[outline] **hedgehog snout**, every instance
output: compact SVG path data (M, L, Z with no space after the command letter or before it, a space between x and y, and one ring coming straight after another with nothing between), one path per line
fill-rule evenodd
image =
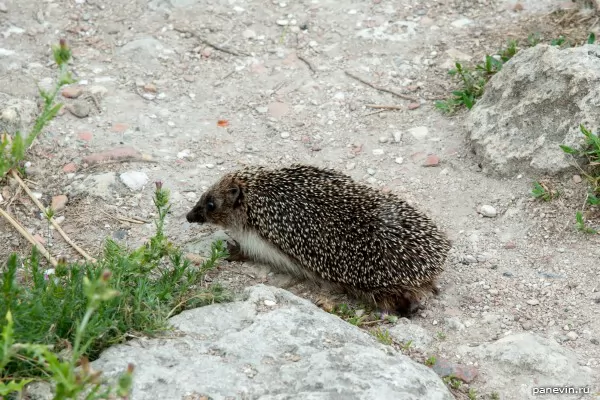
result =
M187 213L186 218L189 223L197 223L201 224L206 222L206 218L204 217L202 208L194 207L192 210Z

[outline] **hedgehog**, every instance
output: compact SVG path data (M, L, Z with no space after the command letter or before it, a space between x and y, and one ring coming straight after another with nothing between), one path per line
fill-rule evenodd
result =
M420 307L424 296L440 294L436 279L443 270L450 247L450 242L444 233L438 229L429 217L392 193L386 193L355 181L350 177L336 170L301 164L294 164L278 168L250 166L226 174L203 193L198 201L185 217L189 223L208 223L227 229L234 242L227 241L228 261L255 261L301 280L328 284L383 311L411 317Z

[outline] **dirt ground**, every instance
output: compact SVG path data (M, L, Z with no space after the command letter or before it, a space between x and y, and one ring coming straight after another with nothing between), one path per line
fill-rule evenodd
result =
M215 231L212 227L190 226L184 217L205 188L223 174L244 164L279 165L296 161L338 168L361 181L393 191L429 213L453 240L452 254L441 280L442 294L413 319L416 324L447 335L440 352L451 358L456 344L484 342L526 329L556 339L577 354L581 364L593 367L600 375L600 281L598 274L600 236L585 236L574 228L574 216L583 199L584 185L570 180L557 183L566 196L544 204L530 198L532 177L523 176L510 180L497 180L484 176L465 143L462 114L448 118L433 108L433 99L445 96L454 87L446 72L456 58L477 60L514 38L520 39L537 30L560 32L547 15L554 1L515 1L307 0L288 1L242 0L60 1L0 0L0 93L19 98L37 101L36 82L48 83L55 75L49 46L64 36L74 51L72 68L84 92L96 94L62 99L75 113L65 108L45 131L30 153L28 170L32 188L47 205L53 196L65 194L69 197L61 226L79 245L96 255L107 236L135 246L152 234L154 226L120 221L116 215L153 219L153 182L159 180L172 191L173 209L166 226L172 241L183 246ZM12 186L3 189L4 202L25 226L47 243L47 228L32 202ZM277 283L282 281L254 267L227 263L212 278L236 290L258 282ZM128 146L153 159L86 165L86 155ZM11 251L28 252L31 246L4 221L0 221L0 255L3 259ZM118 176L127 171L144 172L148 178L143 190L129 190ZM53 231L51 252L73 259L78 255ZM413 98L403 98L368 86L350 75ZM499 212L493 219L480 216L478 208L489 204ZM442 322L449 317L459 320L467 329L449 330ZM314 294L299 286L291 290L310 299ZM114 172L93 184L84 178ZM425 167L429 156L439 157L439 165ZM393 105L393 109L372 108L368 105ZM101 197L87 196L91 189Z

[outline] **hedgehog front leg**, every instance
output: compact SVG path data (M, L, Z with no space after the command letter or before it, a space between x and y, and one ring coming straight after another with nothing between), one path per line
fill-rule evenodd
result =
M240 245L237 241L231 240L232 241L227 240L227 250L229 255L226 259L226 261L231 262L244 262L249 260L249 258L242 250Z

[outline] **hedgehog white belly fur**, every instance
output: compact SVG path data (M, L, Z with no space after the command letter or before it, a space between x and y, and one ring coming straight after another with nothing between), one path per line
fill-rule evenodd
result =
M288 167L269 169L262 167L250 167L227 174L205 192L187 216L189 222L217 224L231 230L245 256L295 275L335 284L350 293L369 300L386 309L410 310L421 295L437 291L435 280L442 271L451 244L428 217L392 194L384 193L353 181L350 177L334 170L296 164Z

